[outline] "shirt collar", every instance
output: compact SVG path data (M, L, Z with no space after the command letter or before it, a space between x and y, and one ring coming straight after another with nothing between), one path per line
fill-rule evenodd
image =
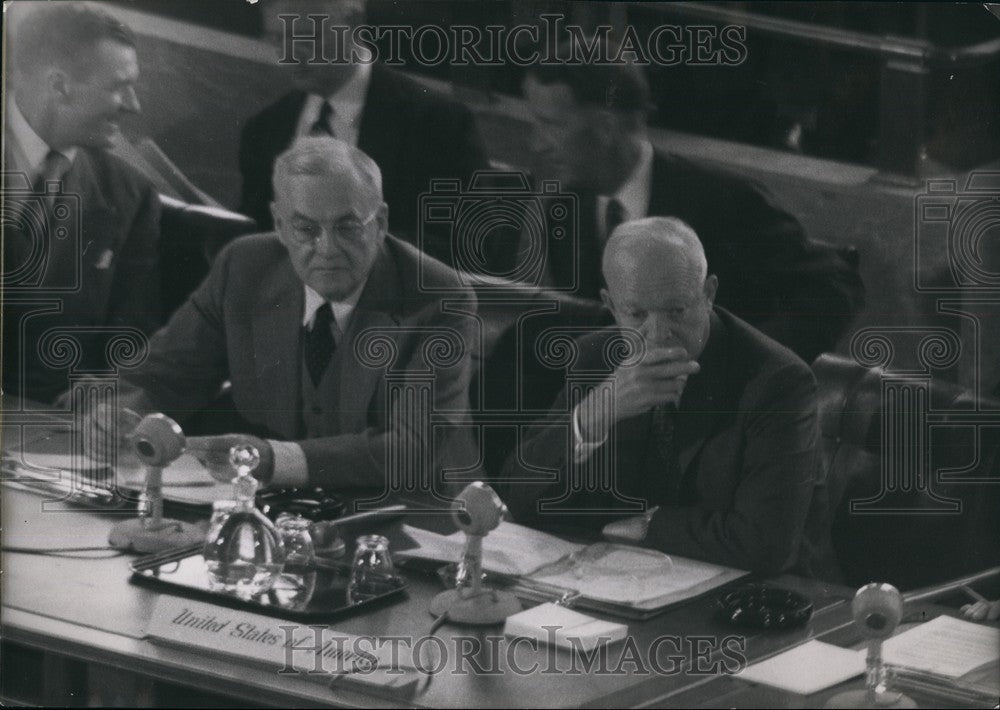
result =
M338 328L341 333L345 332L350 319L360 297L363 287L361 287L347 298L341 301L329 301ZM302 325L311 330L315 320L316 312L327 300L309 286L304 284L304 290L305 298Z
M35 132L22 114L13 95L8 102L7 111L7 122L15 145L18 164L17 168L29 174L30 180L34 182L50 150L50 146ZM72 163L78 150L74 146L60 152Z
M605 217L607 206L611 199L617 199L623 208L625 220L639 219L647 216L650 200L653 157L654 152L651 144L648 139L643 138L638 144L640 151L639 158L629 176L613 195L602 195L598 197L597 204L599 219L603 223Z

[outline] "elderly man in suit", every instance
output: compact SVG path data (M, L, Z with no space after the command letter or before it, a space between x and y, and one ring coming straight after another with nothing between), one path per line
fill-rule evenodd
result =
M463 105L439 95L369 57L367 48L353 44L351 32L337 33L334 28L352 28L364 22L365 3L359 0L271 0L265 4L265 27L287 63L294 89L248 120L241 134L239 160L243 180L241 211L255 218L262 228L270 228L271 174L274 160L297 136L330 134L362 149L381 167L386 200L392 207L389 226L393 233L416 244L418 240L418 201L434 179L457 179L466 184L474 171L489 166L473 116ZM448 232L430 229L422 244L426 252L450 265L456 265ZM326 38L322 44L300 38L311 35L315 27ZM347 47L336 47L340 37L346 38ZM356 56L370 61L352 62ZM323 61L309 62L318 54ZM291 32L301 39L290 40Z
M652 107L648 84L640 67L634 64L592 63L531 66L522 85L533 124L532 152L536 177L558 180L565 190L579 195L579 231L574 239L549 239L546 246L550 283L584 297L596 299L603 284L600 268L603 246L617 223L649 216L675 216L689 224L699 234L711 269L720 279L718 302L811 362L821 351L832 350L863 304L864 289L853 258L839 250L808 238L795 218L776 206L763 188L747 179L654 149L647 132L647 119Z
M207 279L151 341L149 359L124 379L119 403L141 412L162 411L184 423L187 416L209 405L225 381L231 382L231 398L249 434L226 434L189 440L189 447L222 478L232 477L226 463L230 446L241 441L255 444L263 457L258 477L276 486L320 485L329 488L382 488L386 485L390 459L415 468L404 473L428 482L432 472L416 470L433 452L436 464L464 456L462 424L465 420L476 309L475 295L461 287L455 272L387 233L389 209L383 199L379 167L359 149L332 137L301 138L275 162L273 214L276 232L239 238L219 254ZM417 286L422 283L451 291L449 308ZM430 385L429 412L419 408L421 393L407 385L421 382ZM437 416L431 433L430 414Z
M72 331L80 347L77 369L105 368L105 344L115 331L134 329L150 332L159 324L159 198L148 180L107 152L123 118L140 111L135 89L139 74L135 40L129 28L102 9L83 3L44 3L24 8L18 2L11 6L12 72L6 103L4 185L5 198L3 372L4 392L47 402L68 388L67 371L45 351L44 333Z
M587 374L586 381L563 392L551 415L508 461L504 477L518 482L503 485L503 497L518 520L539 525L563 523L571 509L573 522L598 526L637 509L659 507L649 518L644 542L663 551L768 574L789 570L834 577L828 556L824 478L820 459L816 384L810 369L794 354L714 303L722 284L709 270L697 235L676 218L647 218L622 224L613 233L603 254L604 299L618 326L591 333L578 342L578 356L571 370ZM558 471L556 482L531 484L540 471ZM630 354L618 346L631 341Z

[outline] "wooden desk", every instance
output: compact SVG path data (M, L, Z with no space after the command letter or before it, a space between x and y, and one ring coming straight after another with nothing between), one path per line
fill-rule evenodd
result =
M801 697L748 683L721 672L736 665L718 653L719 644L728 637L730 648L742 648L750 661L774 654L811 637L831 638L845 646L858 641L850 626L847 603L853 591L787 576L774 581L810 595L819 610L807 628L789 632L739 632L712 619L712 597L694 601L646 622L630 623L630 654L621 643L606 649L588 672L582 660L562 651L518 645L512 653L499 628L474 629L445 625L438 633L449 653L448 669L433 676L426 688L410 698L385 699L327 685L315 677L277 674L277 670L153 643L143 636L159 592L129 583L128 556L97 560L59 559L4 552L3 565L3 605L0 631L8 652L18 653L17 645L43 652L43 668L53 676L43 682L48 691L43 703L79 703L77 694L59 698L67 658L101 668L119 692L142 687L136 677L214 693L241 703L289 706L333 705L370 707L391 704L434 707L577 706L776 706L780 707L815 706L827 696ZM4 486L2 500L5 545L47 546L100 544L117 517L88 511L42 512L41 497ZM422 637L432 622L426 608L441 586L435 578L407 570L411 582L407 599L331 624L332 629L354 635ZM908 612L937 615L941 611L927 606ZM697 672L700 667L722 664L711 672ZM122 704L136 703L136 698L124 698Z

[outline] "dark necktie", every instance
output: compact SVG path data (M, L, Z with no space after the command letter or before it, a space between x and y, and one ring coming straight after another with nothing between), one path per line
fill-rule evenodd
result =
M315 136L326 136L337 137L331 125L331 120L334 114L333 106L327 101L324 101L319 112L318 116L312 125L310 131L310 135Z
M33 264L37 265L52 257L52 247L62 243L51 239L47 228L50 223L44 215L51 215L55 194L49 195L46 190L46 182L62 180L70 166L70 161L64 154L51 149L47 154L32 185L32 195L41 196L41 214L37 214L37 209L25 204L17 210L32 214L41 219L42 232L29 226L35 223L33 219L12 219L9 224L5 217L4 224L3 254L4 264L4 285L21 283L21 279L34 273ZM7 201L12 205L24 199L12 193L7 196Z
M63 177L70 167L70 160L62 153L55 150L50 150L47 154L42 164L38 175L32 187L34 193L39 194L45 194L46 190L45 186L47 182L62 180Z
M325 302L316 312L312 329L305 331L305 338L304 357L307 370L314 385L318 385L332 357L335 347L332 329L334 318L330 304Z
M625 221L625 213L624 208L619 200L613 198L608 201L605 212L605 242L616 227Z
M681 468L675 438L675 421L677 410L675 403L668 403L655 407L652 411L652 435L655 440L655 447L658 455L657 462L661 470L660 476L662 485L657 486L663 498L659 502L669 505L677 505L681 483Z

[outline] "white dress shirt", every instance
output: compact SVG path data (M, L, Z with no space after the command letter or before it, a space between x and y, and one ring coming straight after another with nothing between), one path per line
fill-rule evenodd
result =
M8 150L3 151L13 157L14 165L5 165L4 170L10 172L20 172L27 175L29 183L33 185L40 175L46 158L51 148L31 127L17 106L16 100L12 97L7 101L7 132L4 140L9 142ZM75 158L77 150L74 146L61 151L71 165Z

